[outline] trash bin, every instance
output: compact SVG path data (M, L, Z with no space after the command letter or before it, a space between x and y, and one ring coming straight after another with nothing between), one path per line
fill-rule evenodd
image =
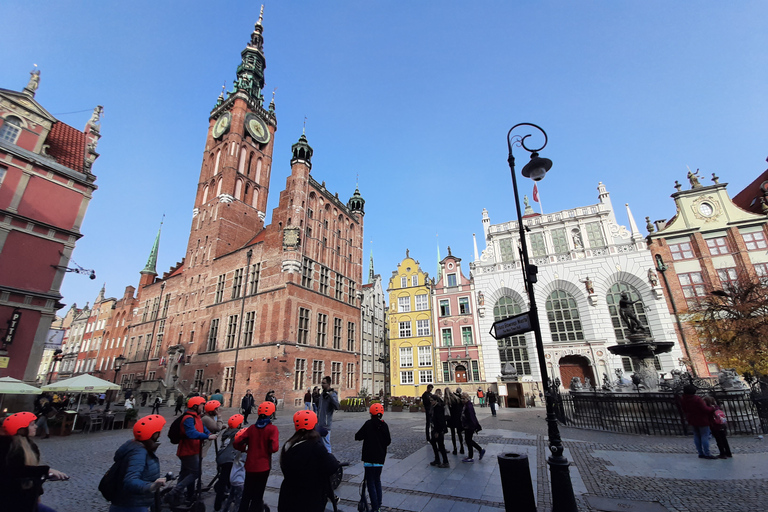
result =
M506 512L536 512L536 500L534 495L528 457L526 454L509 453L505 453L497 456Z
M77 415L76 411L71 411L67 410L62 412L62 419L60 435L62 436L66 436L70 435L73 429L74 422Z

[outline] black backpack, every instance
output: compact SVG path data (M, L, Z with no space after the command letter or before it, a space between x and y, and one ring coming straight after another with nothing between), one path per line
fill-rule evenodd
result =
M169 439L172 444L179 444L180 440L185 437L183 433L182 427L182 423L185 417L191 417L192 415L185 413L175 419L169 428L168 435L167 433Z
M104 475L99 483L98 488L105 499L110 502L114 501L119 495L123 487L123 483L127 467L128 457L124 455L123 457L113 463L113 464Z

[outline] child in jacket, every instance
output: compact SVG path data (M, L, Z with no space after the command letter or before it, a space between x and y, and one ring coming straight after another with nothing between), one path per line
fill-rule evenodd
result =
M239 451L248 451L245 463L245 475L243 495L240 509L261 511L263 506L263 496L271 468L271 455L279 450L279 431L271 422L271 417L276 410L273 402L263 402L258 408L258 418L257 422L237 434L234 441L234 448Z

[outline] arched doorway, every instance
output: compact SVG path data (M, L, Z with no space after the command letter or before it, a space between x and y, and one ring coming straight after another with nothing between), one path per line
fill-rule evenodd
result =
M467 383L467 373L466 368L462 365L456 365L454 374L456 383Z
M570 355L561 358L559 362L560 370L560 378L563 385L567 390L573 377L578 377L583 385L589 377L592 386L596 385L593 371L587 358L577 355Z

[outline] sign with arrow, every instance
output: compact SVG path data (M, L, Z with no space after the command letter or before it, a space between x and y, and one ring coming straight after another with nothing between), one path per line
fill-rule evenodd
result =
M521 334L533 330L533 328L530 320L529 311L521 314L494 322L489 334L498 340L509 336Z

